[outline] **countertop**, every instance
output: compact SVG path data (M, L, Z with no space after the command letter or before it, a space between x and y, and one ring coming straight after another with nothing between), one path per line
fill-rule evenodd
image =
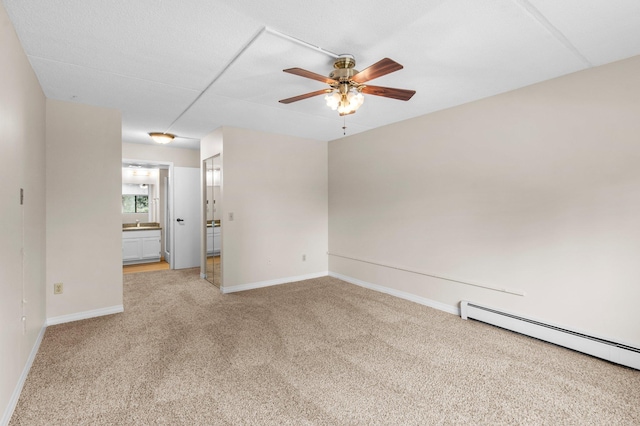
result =
M132 231L155 230L160 230L162 229L159 223L152 222L154 223L138 223L140 224L132 223L126 223L122 225L122 230L125 231Z

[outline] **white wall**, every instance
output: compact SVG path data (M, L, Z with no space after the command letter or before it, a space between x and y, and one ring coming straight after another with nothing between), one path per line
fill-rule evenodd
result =
M222 160L223 148L223 128L219 128L210 133L201 139L200 154L200 166L204 160L205 160L216 155L221 154L221 158Z
M409 293L454 307L463 299L492 306L640 346L640 312L635 306L640 297L640 142L640 56L620 62L588 70L462 106L427 115L329 143L329 251L336 254L526 293L523 297L332 256L329 265L332 272Z
M154 145L148 144L122 143L122 158L127 159L142 160L162 162L172 162L175 167L200 167L200 154L198 150L194 150L174 147L170 145L164 145L156 144Z
M0 2L0 62L2 66L2 77L0 82L0 194L0 331L0 425L9 420L17 397L16 388L27 363L30 353L37 343L39 334L45 323L46 310L45 293L45 98L37 79L19 42L3 6ZM20 206L20 188L25 190L24 206ZM22 318L24 314L26 320L23 325ZM23 297L27 302L23 307Z
M47 183L46 199L47 203L47 289L52 289L55 282L64 283L64 294L54 296L52 291L47 291L47 316L49 320L82 312L122 308L121 199L121 170L122 152L120 111L114 110L47 99L47 165L46 169Z
M222 131L222 142L224 146L224 157L222 163L222 276L224 291L233 291L239 286L256 284L309 275L327 274L327 143L323 142L234 128L226 127ZM203 146L203 156L215 155L214 150ZM212 143L220 140L218 131L211 139ZM235 219L231 222L228 216L232 211ZM301 261L303 253L307 258L306 262Z

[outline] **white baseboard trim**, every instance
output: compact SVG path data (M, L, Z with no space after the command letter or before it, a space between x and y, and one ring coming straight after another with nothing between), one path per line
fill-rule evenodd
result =
M426 306L442 311L459 316L461 311L458 307L449 305L429 299L402 291L379 285L370 283L354 278L330 271L329 276L366 288L387 294Z
M81 320L86 319L113 314L120 313L124 311L123 305L117 305L110 307L76 313L72 314L49 318L47 319L46 324L48 326Z
M266 287L294 282L327 276L328 275L328 271L321 272L297 276L283 278L239 285L229 287L221 286L220 289L223 294L244 291Z
M9 401L9 403L5 410L2 418L0 421L0 425L4 426L8 425L16 406L23 387L31 367L38 351L46 330L46 324L43 324L30 353L17 384L16 385Z

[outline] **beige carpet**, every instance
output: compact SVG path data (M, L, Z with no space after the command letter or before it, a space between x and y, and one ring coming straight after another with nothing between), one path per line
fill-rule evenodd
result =
M640 372L509 332L351 285L329 277L223 296L214 286L199 278L199 269L132 274L125 276L125 313L48 327L10 425L255 424L336 424L375 424L398 425L461 424L640 425Z

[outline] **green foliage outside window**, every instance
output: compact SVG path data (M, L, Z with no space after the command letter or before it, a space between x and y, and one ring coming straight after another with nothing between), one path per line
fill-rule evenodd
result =
M148 205L148 196L141 196L139 195L134 197L136 197L136 212L139 213L148 213L149 210Z
M149 209L148 204L148 195L122 195L122 213L148 213Z

